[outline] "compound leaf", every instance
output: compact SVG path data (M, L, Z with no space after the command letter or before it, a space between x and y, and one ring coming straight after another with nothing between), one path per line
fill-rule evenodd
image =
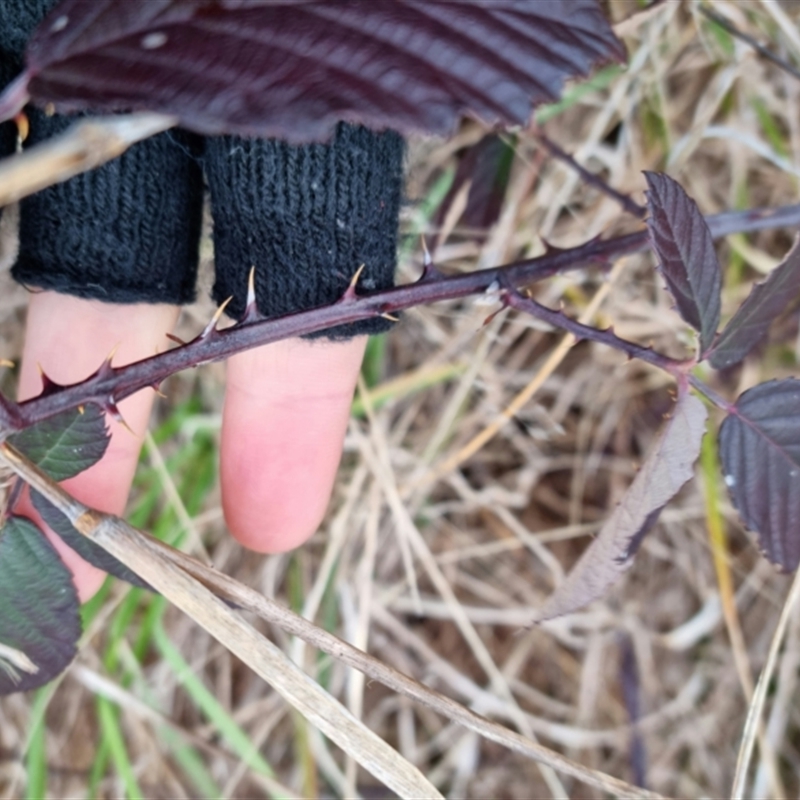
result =
M784 379L759 384L741 395L721 426L719 434L720 454L726 484L733 502L748 528L758 534L760 547L768 559L788 571L794 571L800 562L800 380Z
M56 481L62 481L86 470L102 458L108 445L109 438L103 413L97 406L90 405L80 409L68 410L36 424L8 437L8 441Z
M0 530L0 662L0 694L29 690L44 685L63 671L74 658L81 630L78 598L70 573L51 544L32 522L19 517L11 517Z
M694 474L693 466L699 455L707 415L705 407L699 399L687 393L679 398L656 446L648 456L625 495L590 546L564 581L548 599L535 620L541 621L572 612L600 597L627 571L644 537L656 522L662 509Z
M782 263L776 267L764 281L755 285L747 298L731 319L708 354L710 363L717 369L723 369L737 364L763 339L772 321L784 311L788 304L800 294L800 238L796 238L793 246Z
M138 575L101 547L88 539L73 527L70 521L54 506L38 492L31 491L31 495L34 506L44 522L71 548L87 561L102 570L135 586L147 589L152 589Z
M337 120L359 122L374 128L450 133L461 113L469 111L488 122L526 124L536 103L557 99L565 79L587 74L597 62L624 61L625 53L596 0L338 0L149 0L142 2L63 0L40 26L28 46L25 75L13 89L19 95L25 88L38 104L53 103L58 111L143 109L177 115L183 126L206 134L231 133L306 141L327 138Z
M647 222L653 247L659 262L659 268L676 302L681 317L699 332L701 358L708 351L714 339L720 318L721 272L709 228L696 204L676 181L663 174L645 172L648 188L647 197L650 216Z

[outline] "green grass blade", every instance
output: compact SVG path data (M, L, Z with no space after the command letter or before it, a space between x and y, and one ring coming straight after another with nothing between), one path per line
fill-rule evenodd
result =
M253 745L247 735L203 684L170 640L162 625L157 623L153 631L153 639L158 651L172 670L197 707L213 725L234 753L255 772L269 778L274 778L274 773L270 766ZM288 800L284 797L274 793L270 795L277 800Z
M26 796L27 800L39 800L47 796L46 728L44 722L44 712L52 694L44 690L38 690L35 695L32 717L34 721L32 729L29 735L26 757L26 771L27 775Z
M598 71L587 81L571 86L562 94L562 98L557 102L539 107L535 114L536 123L543 124L553 119L579 103L585 97L595 92L601 91L610 86L614 79L624 71L625 67L618 65L610 65Z
M144 796L137 782L131 762L129 758L123 733L119 725L117 711L113 704L105 698L97 697L97 711L102 733L102 740L107 742L111 759L117 773L123 784L125 795L129 800L144 800Z

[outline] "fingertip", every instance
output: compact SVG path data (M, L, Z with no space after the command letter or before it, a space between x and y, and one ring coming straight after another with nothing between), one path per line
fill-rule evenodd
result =
M229 358L221 447L221 472L224 516L232 533L241 544L258 552L272 553L285 552L303 544L318 528L325 515L338 468L353 395L367 338L363 337L342 343L296 340L275 343Z
M317 485L316 499L309 494L304 498L306 502L298 503L291 499L294 487L290 485L278 488L269 496L261 491L255 479L248 487L246 492L230 493L223 499L223 510L228 528L236 540L245 547L256 552L267 554L285 553L300 546L313 536L324 517L332 487ZM273 484L266 491L276 488L277 480L270 482L271 475L265 475L261 483L269 482Z

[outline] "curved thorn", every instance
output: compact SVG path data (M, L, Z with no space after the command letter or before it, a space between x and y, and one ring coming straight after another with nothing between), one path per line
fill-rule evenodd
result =
M117 343L112 350L96 371L93 376L101 380L111 377L114 373L114 369L112 363L114 357L119 347Z
M350 302L356 300L358 296L356 290L356 285L362 273L365 268L365 264L362 263L358 268L351 279L349 284L346 290L338 302Z
M245 310L238 324L253 322L263 318L258 310L257 305L255 285L255 266L254 264L249 272L248 279L247 297L246 300Z
M387 312L385 312L380 314L381 317L390 321L395 322L399 322L399 317L393 315Z
M421 241L421 245L423 252L423 266L426 268L432 265L432 258L428 248L426 240L424 234L420 234Z
M164 335L171 341L181 346L187 345L187 342L181 338L171 333L168 332Z
M133 436L135 434L122 415L114 399L113 395L110 395L104 405L105 411L119 424L129 431Z
M256 301L255 286L254 279L255 281L255 265L252 265L248 277L247 306L254 305Z
M54 393L63 388L62 386L48 376L44 370L41 364L37 362L37 365L42 383L42 390L39 396L46 396Z
M441 272L434 266L431 254L430 255L424 235L421 235L421 239L423 252L423 270L418 281L420 283L425 281L443 277Z
M223 313L228 304L232 301L233 297L231 296L226 299L218 308L212 318L198 338L204 340L214 333L216 333L216 326Z

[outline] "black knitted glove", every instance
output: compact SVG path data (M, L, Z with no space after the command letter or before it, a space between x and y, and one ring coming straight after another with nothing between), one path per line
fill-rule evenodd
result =
M359 265L366 264L359 286L377 289L392 285L396 256L398 212L402 193L404 143L396 132L374 133L363 128L342 124L330 144L291 146L278 141L219 137L203 140L181 131L170 131L137 144L115 161L25 199L21 205L19 259L11 274L23 284L114 302L184 303L193 299L202 202L201 161L211 189L217 277L213 293L218 302L234 297L227 310L235 318L243 311L249 270L255 265L258 307L267 317L327 303L340 297ZM11 80L20 69L21 53L31 29L56 0L0 0L0 79ZM48 116L30 109L31 144L66 128L70 118ZM389 323L379 318L327 333L334 338L384 330ZM6 128L0 139L6 153L13 149L13 133Z
M191 139L181 132L168 132L139 143L113 162L31 196L21 202L19 257L11 275L23 284L107 301L181 303L193 300L202 209L202 172L190 151ZM5 69L15 73L20 69L25 43L36 24L55 5L55 0L0 0L0 47ZM36 143L69 126L69 117L48 117L38 109L29 109L30 134L26 145Z
M79 296L121 303L147 302L181 304L194 299L202 207L202 172L190 154L188 136L181 132L167 132L133 146L118 159L27 198L21 202L19 256L11 274L20 283ZM65 129L73 120L62 116L47 117L37 109L29 109L31 133L28 141L33 144Z
M218 304L233 295L228 311L235 319L243 312L248 273L253 265L259 310L268 317L329 303L341 297L359 266L365 264L358 286L371 290L392 286L396 259L398 218L403 182L404 142L393 130L377 134L365 128L342 124L329 144L294 146L278 141L224 137L206 138L205 167L212 199L216 277L213 293ZM332 338L386 330L391 323L379 318L326 332Z

